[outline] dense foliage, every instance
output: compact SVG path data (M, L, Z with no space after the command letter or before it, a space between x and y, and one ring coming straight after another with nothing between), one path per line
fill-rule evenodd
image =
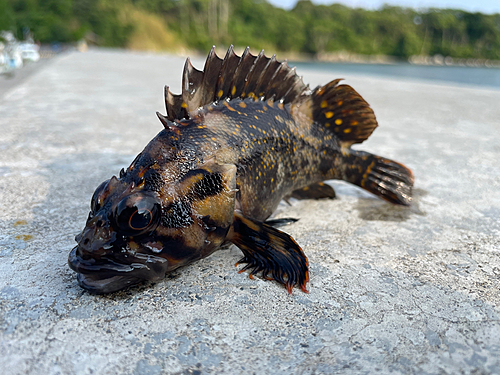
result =
M308 0L302 0L290 11L277 8L263 0L0 0L0 29L14 29L21 38L23 28L29 27L37 39L43 42L67 42L74 41L92 32L98 44L110 46L126 46L134 30L134 21L123 15L124 9L137 9L160 18L169 32L174 34L177 43L182 42L186 47L205 51L214 44L223 45L251 46L256 49L264 48L282 51L292 51L315 54L326 52L344 51L362 54L381 54L405 58L411 55L441 55L454 57L500 59L500 14L491 15L446 9L432 9L421 11L404 8L386 6L377 11L354 9L341 5L316 5Z

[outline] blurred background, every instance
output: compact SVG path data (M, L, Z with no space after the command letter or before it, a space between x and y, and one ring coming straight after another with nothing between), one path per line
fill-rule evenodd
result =
M473 2L466 0L345 0L339 1L315 0L103 0L0 0L0 72L8 72L25 64L74 47L83 52L90 46L125 48L130 50L163 51L182 54L206 54L212 45L217 45L221 55L232 43L240 53L245 46L250 46L254 54L264 48L269 53L278 52L278 57L296 61L311 61L372 64L394 64L405 62L418 65L500 67L500 0L488 0Z

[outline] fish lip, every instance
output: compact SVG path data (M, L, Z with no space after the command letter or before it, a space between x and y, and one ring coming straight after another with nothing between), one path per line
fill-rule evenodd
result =
M126 288L139 283L144 280L139 278L128 276L120 276L118 275L107 277L106 276L102 277L100 275L92 274L88 274L78 273L77 278L78 284L89 292L93 294L103 294L115 292Z
M107 272L110 275L114 276L123 275L123 273L128 273L140 268L144 268L145 265L138 263L132 263L128 265L121 264L108 259L107 258L105 263L97 263L93 258L89 261L82 258L77 254L78 246L75 246L70 253L68 260L68 264L70 268L74 271L78 273L87 274L99 274L103 272Z
M102 262L97 262L93 259L85 260L80 257L77 252L79 246L75 246L71 251L68 258L68 264L71 269L77 273L77 279L80 286L85 289L94 294L101 294L114 292L138 283L144 280L157 281L164 278L169 262L165 259L157 256L152 257L150 256L136 257L137 262L133 262L129 264L120 264L110 259L106 259ZM147 264L151 259L155 261Z

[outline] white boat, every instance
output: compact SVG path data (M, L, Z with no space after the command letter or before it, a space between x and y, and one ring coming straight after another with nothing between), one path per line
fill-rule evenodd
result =
M28 42L24 42L19 44L19 49L21 53L21 57L23 61L29 61L36 62L40 60L39 50L39 46L33 43Z

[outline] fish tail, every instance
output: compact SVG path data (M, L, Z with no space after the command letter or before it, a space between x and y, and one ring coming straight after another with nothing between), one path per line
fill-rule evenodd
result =
M411 204L412 190L414 179L412 171L405 166L392 160L361 151L349 150L348 154L344 158L344 174L343 179L360 187L372 193L389 202L407 206Z
M339 177L360 187L374 194L387 201L397 204L410 205L414 178L410 169L397 162L368 153L350 149L352 144L361 143L369 137L378 125L374 112L366 101L349 85L339 85L340 78L322 86L317 88L308 96L299 97L292 105L292 114L305 115L317 123L322 125L326 130L334 133L340 142L343 156L342 170Z

